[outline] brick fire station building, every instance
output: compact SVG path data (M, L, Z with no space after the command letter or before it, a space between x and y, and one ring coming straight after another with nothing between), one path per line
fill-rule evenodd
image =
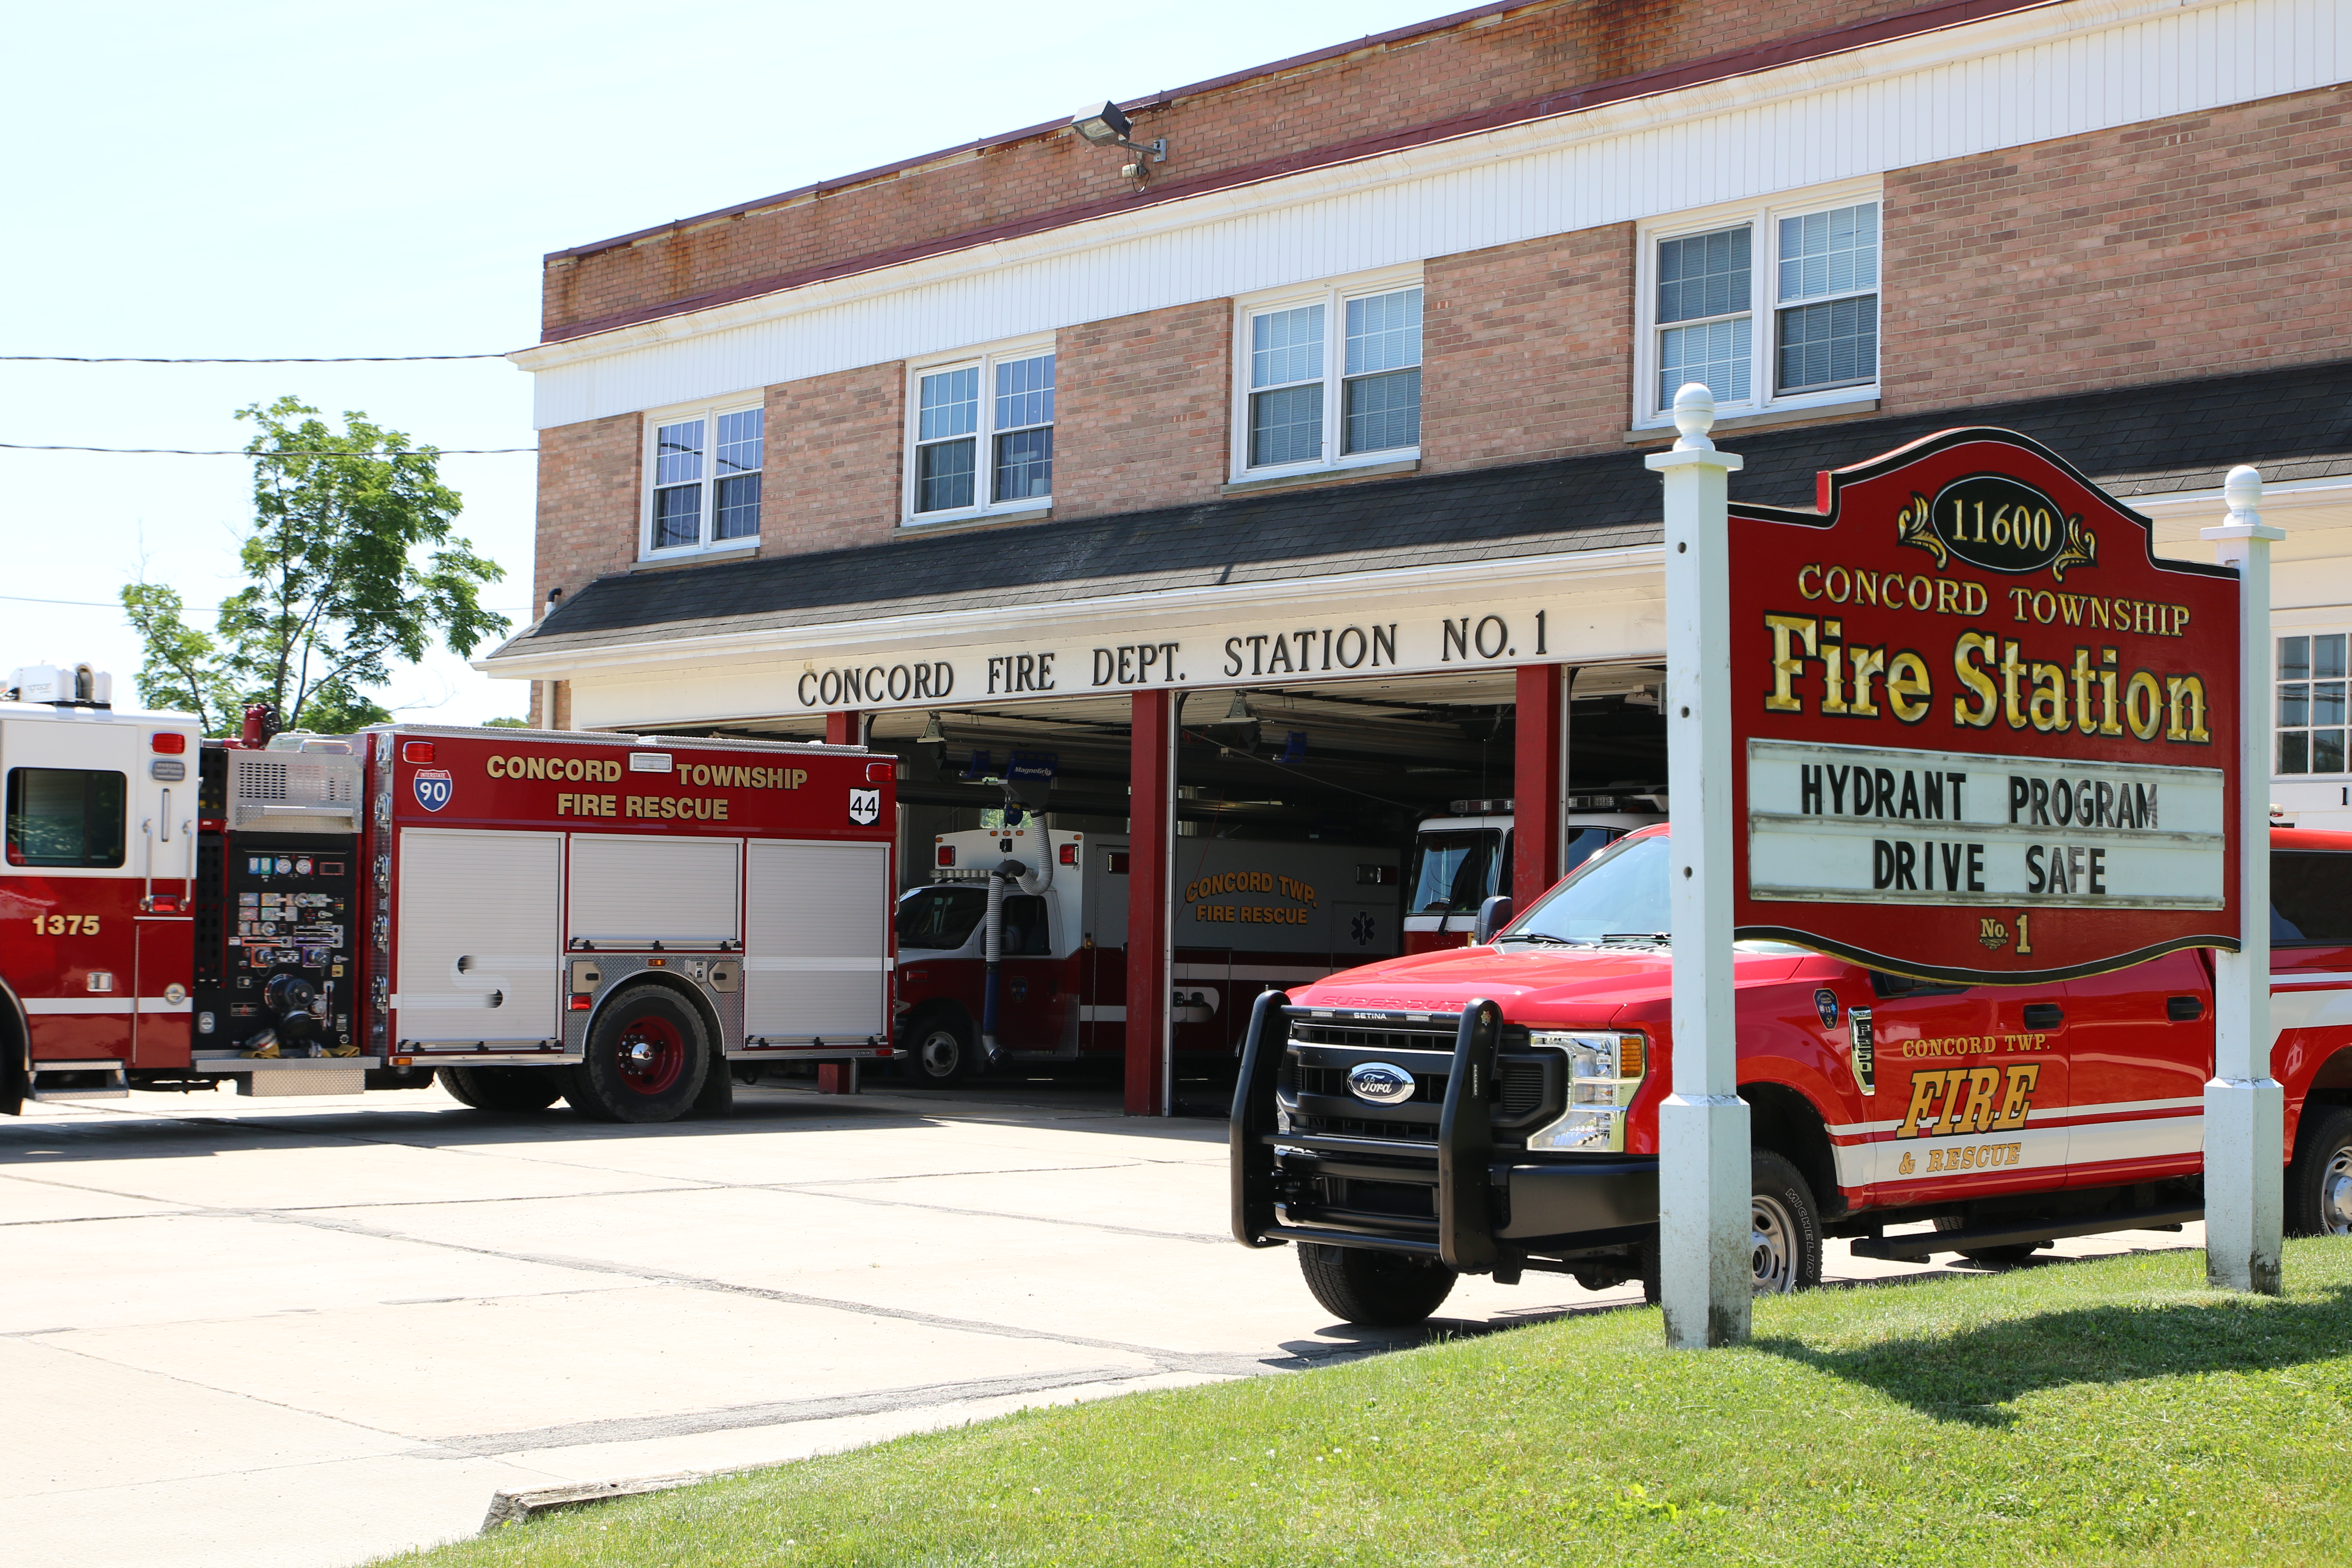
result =
M1577 814L1664 783L1658 489L1640 458L1674 438L1666 405L1684 382L1711 386L1738 500L1810 506L1816 475L1954 425L2001 425L2046 442L2154 521L2158 550L2202 560L2229 466L2259 465L2279 547L2276 802L2307 826L2352 826L2347 690L2352 573L2352 14L2336 0L1541 1L1492 5L1123 104L1085 127L1059 121L547 256L541 341L511 357L535 377L541 440L536 589L546 613L483 666L532 682L534 720L554 727L863 738L901 755L910 881L934 831L978 822L1011 749L1055 757L1054 821L1131 833L1127 1029L1130 1109L1163 1107L1171 873L1188 835L1410 839L1415 820L1510 796L1517 886L1539 889L1561 868Z

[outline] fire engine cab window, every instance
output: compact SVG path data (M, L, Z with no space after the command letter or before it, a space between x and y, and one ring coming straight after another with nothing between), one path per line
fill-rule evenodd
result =
M127 779L121 772L17 767L8 772L5 795L5 857L10 866L97 868L121 868L125 860Z
M2314 851L2273 851L2272 858L2273 942L2343 943L2352 939L2352 856Z
M1669 839L1659 836L1627 841L1587 860L1582 868L1507 930L1504 939L1595 943L1611 939L1645 939L1669 931Z
M1002 956L1028 956L1051 955L1052 949L1045 899L1041 896L1015 895L1005 898L1003 912Z
M898 919L898 936L900 948L950 952L963 946L986 913L986 889L976 887L927 888L908 895L900 903Z
M1411 909L1417 913L1475 913L1491 890L1496 854L1501 837L1497 830L1486 829L1428 834L1415 848L1416 866L1412 879L1414 890Z

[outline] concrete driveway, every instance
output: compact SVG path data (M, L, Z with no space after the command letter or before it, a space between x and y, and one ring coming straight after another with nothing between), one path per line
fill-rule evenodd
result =
M883 1090L847 1100L779 1089L744 1091L733 1119L643 1128L471 1112L436 1090L287 1103L154 1094L82 1106L42 1105L0 1126L0 1485L12 1563L333 1566L473 1531L495 1489L773 1463L1034 1405L1310 1366L1422 1340L1333 1325L1304 1289L1288 1248L1247 1253L1226 1237L1223 1129L1217 1121L1129 1120L1103 1092L1010 1083L952 1098ZM1530 1275L1520 1288L1465 1279L1439 1327L1456 1331L1620 1304L1639 1292L1587 1293L1561 1277ZM2074 1254L2202 1244L2194 1228L2060 1244ZM1923 1270L1853 1260L1836 1246L1830 1273L1845 1279Z

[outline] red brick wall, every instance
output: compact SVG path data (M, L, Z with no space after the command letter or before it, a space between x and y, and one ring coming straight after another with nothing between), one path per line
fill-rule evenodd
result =
M538 471L539 493L531 605L535 615L551 587L562 587L569 597L596 576L625 568L637 553L643 439L641 416L634 413L543 430L541 436Z
M1885 410L1896 413L2343 357L2352 341L2352 129L2345 114L2352 89L2340 87L1899 171L1886 176L1882 342Z
M879 542L894 530L901 510L905 366L896 361L773 386L767 389L761 554L788 554Z
M1216 499L1228 472L1233 303L1220 299L1066 329L1056 338L1055 517L1064 519Z
M1635 251L1633 225L1620 224L1430 260L1425 269L1423 471L1455 469L1622 448L1622 435L1629 422Z
M1659 68L1919 8L1918 0L1538 0L1536 4L1177 98L1137 119L1136 139L1169 138L1171 153L1154 178L1173 184L1534 99ZM710 219L548 264L543 281L543 328L550 333L676 300L972 232L1122 195L1121 155L1059 130L782 205Z

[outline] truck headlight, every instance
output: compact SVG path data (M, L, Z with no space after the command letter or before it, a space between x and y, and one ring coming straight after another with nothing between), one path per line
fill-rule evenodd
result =
M1566 1107L1560 1118L1529 1134L1528 1149L1586 1152L1621 1152L1624 1145L1625 1117L1646 1070L1646 1039L1639 1033L1548 1031L1531 1031L1530 1044L1537 1048L1559 1050L1567 1058L1569 1080Z

